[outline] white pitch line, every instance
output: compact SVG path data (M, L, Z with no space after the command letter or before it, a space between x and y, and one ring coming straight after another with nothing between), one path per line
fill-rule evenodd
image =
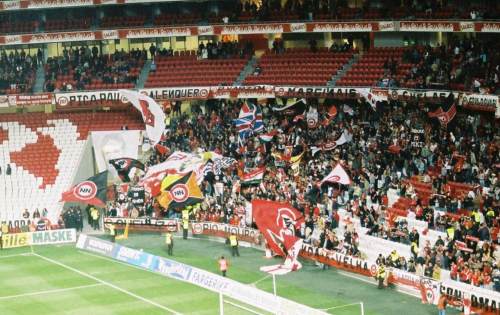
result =
M271 277L271 275L267 275L267 276L262 277L264 278L259 279L254 282L253 282L248 285L256 285L258 283Z
M76 290L86 288L94 287L104 285L101 283L94 283L96 284L85 285L73 287L57 289L41 291L22 294L6 296L0 296L0 300L14 299L15 298L32 296L41 295L47 294L64 292Z
M371 284L375 286L379 284L371 281L360 277L352 274L340 271L338 271L338 273L344 276L352 278L363 282ZM395 292L396 291L403 294L414 297L420 298L420 296L418 295L411 294L410 292L404 291L397 288L396 288Z
M242 305L237 304L227 300L224 300L223 302L234 306L238 308L240 308L247 311L257 315L265 315L256 311L246 307Z
M328 307L330 308L321 309L322 311L326 311L334 309L346 307L356 305L361 305L362 302L355 302L357 303L352 303L338 306Z
M0 256L0 259L5 258L9 258L23 256L29 256L32 254L28 252L29 253L24 253L16 254L8 255Z
M135 298L149 304L174 314L182 314L178 312L165 306L158 303L145 298L113 284L104 280L98 278L82 271L50 258L40 255L34 252L33 255L45 260L69 270L70 270L83 276L94 280L110 287Z

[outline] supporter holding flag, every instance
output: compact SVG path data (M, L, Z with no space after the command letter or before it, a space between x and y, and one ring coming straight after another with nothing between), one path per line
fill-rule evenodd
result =
M130 158L121 158L117 159L113 159L108 162L116 169L116 170L120 178L123 182L130 182L132 177L133 179L133 174L138 170L144 171L144 164L137 160Z
M157 104L155 100L150 97L135 91L124 90L120 90L121 95L125 97L135 108L141 112L144 122L146 126L146 132L151 143L153 147L160 141L162 136L165 129L165 121L166 117L161 106Z

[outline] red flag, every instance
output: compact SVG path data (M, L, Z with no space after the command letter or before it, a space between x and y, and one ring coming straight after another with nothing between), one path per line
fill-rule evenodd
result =
M156 150L162 155L163 155L167 154L170 150L165 146L160 144L156 144L155 147Z
M298 229L304 221L304 218L300 212L288 204L263 200L252 200L252 214L259 229L264 236L270 249L280 256L285 256L292 247L301 239L295 236L295 229Z
M452 121L456 115L457 112L455 103L445 112L441 107L436 110L436 111L427 113L429 114L427 115L432 118L437 118L442 126L447 127L448 123Z
M92 205L99 206L104 206L107 199L106 193L107 189L107 179L108 171L103 172L89 178L85 181L81 182L62 194L61 201L72 202L79 202Z

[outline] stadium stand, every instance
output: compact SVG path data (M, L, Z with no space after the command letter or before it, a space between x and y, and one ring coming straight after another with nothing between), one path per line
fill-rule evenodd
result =
M63 50L63 57L48 58L47 62L45 66L46 76L45 90L50 92L57 91L87 90L91 89L95 90L106 89L134 88L138 77L146 57L142 50L134 50L129 53L122 51L118 51L113 54L105 55L101 55L95 46L91 48L82 46L80 49Z
M106 130L119 130L126 126L131 130L143 129L143 124L135 112L123 112L87 113L61 113L49 114L35 113L22 115L10 114L0 115L0 166L2 170L0 177L0 220L20 220L24 208L33 213L37 208L40 212L45 207L48 211L48 217L54 219L61 210L62 205L59 201L62 192L71 185L77 170L85 143L91 131Z
M324 86L343 66L352 56L354 52L335 53L329 52L327 48L321 48L317 52L313 52L308 48L297 48L295 49L288 49L279 53L269 50L261 57L258 66L261 69L252 75L247 76L245 83L249 85L254 84L293 85L299 85Z
M351 69L337 82L338 85L343 86L370 86L391 87L395 87L399 85L398 82L411 68L411 64L407 63L402 63L402 58L405 48L401 47L392 48L390 47L384 47L371 49L363 54L359 61L353 65Z
M19 51L15 49L15 53L11 51L8 55L5 51L1 51L0 60L0 94L4 94L27 93L32 92L32 87L34 82L37 63L37 56L31 56L23 50Z
M146 88L150 87L167 86L183 86L232 85L239 75L248 61L248 58L235 58L230 56L226 58L216 59L205 59L198 57L196 51L183 51L176 53L172 56L166 56L156 55L155 60L156 70L152 70L145 84ZM217 58L218 52L209 58Z

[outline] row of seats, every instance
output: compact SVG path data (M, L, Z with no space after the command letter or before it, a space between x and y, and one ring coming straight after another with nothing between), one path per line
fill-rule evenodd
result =
M40 113L18 114L6 114L0 115L0 166L11 165L11 174L7 175L4 168L0 176L0 220L11 220L20 219L22 210L26 208L32 211L37 207L40 211L46 207L49 212L49 219L55 220L63 205L59 202L62 193L72 185L89 132L96 130L120 130L125 124L130 129L143 129L143 123L139 113L135 111L96 113L58 113L48 114Z

